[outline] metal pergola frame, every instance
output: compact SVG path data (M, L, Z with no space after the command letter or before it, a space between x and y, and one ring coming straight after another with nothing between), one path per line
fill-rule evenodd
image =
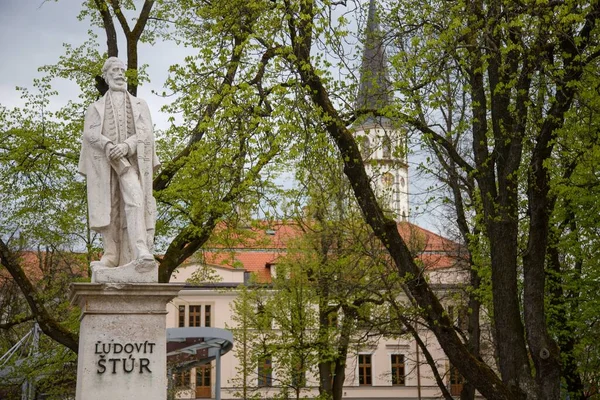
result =
M233 335L230 331L218 328L200 327L188 327L186 328L167 328L167 358L177 359L176 363L179 364L175 368L179 370L187 370L199 365L205 364L213 360L216 360L215 400L221 400L221 356L230 351L233 347Z

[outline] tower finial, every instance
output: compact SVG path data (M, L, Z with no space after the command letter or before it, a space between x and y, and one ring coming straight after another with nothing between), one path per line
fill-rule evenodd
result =
M360 85L355 107L358 109L377 110L390 104L389 95L388 91L389 83L387 76L386 62L387 60L384 48L383 36L380 32L375 0L370 0L362 61L360 72Z

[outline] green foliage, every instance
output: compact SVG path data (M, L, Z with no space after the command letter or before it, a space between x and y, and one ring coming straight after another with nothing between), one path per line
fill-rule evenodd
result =
M76 167L78 159L78 140L82 121L72 121L73 115L81 112L81 106L71 103L58 111L52 111L50 104L52 97L57 94L51 90L49 77L34 81L37 91L33 93L24 88L20 89L26 106L9 110L4 107L0 113L0 172L1 176L0 191L5 194L0 201L0 232L4 235L16 235L29 245L42 244L50 244L55 247L80 245L85 237L85 192L82 180L76 177Z
M355 119L356 71L360 34L353 34L353 21L362 21L364 10L352 2L239 0L206 2L157 0L147 26L133 44L163 40L190 48L190 56L172 66L164 91L175 99L164 110L173 116L170 126L156 133L163 167L154 183L160 210L158 242L165 253L162 263L166 278L202 245L218 222L244 220L262 207L285 202L284 210L308 217L300 223L306 234L280 265L273 292L264 288L243 294L239 311L243 315L261 305L265 311L253 320L239 321L245 341L258 343L256 353L245 348L243 369L250 371L264 354L278 354L283 377L292 388L292 367L317 362L343 363L345 358L328 344L353 337L359 320L375 314L386 320L371 285L387 284L395 294L411 276L389 271L390 262L364 223L350 192L358 186L360 158L347 150L357 145L347 129ZM551 350L555 339L562 353L552 350L552 359L576 360L574 368L586 385L594 385L598 361L595 343L597 231L597 61L598 49L597 6L594 2L482 1L399 0L385 3L380 17L390 49L390 89L396 96L391 105L378 113L404 121L432 154L421 170L439 180L441 209L456 216L461 237L468 248L471 267L480 282L469 292L488 308L495 322L511 314L512 332L499 322L496 332L522 341L511 358L499 351L498 363L504 378L526 392L533 386L530 360L542 367L537 347L542 339ZM83 183L76 170L83 109L95 98L94 81L104 57L93 34L82 46L67 45L56 65L43 67L48 76L35 82L36 92L22 91L26 107L0 110L0 217L0 236L18 249L42 244L58 249L85 247L91 260L97 241L86 225ZM85 1L80 17L95 26L106 28L101 12L115 23L124 17L132 25L140 8L134 1L123 1L117 9L106 1ZM71 79L81 87L79 100L53 112L51 78ZM274 178L292 166L299 184L284 201ZM357 193L363 214L375 226L378 206L364 193ZM132 84L143 84L148 79L142 67L127 72ZM536 270L542 290L528 291L528 273ZM338 315L343 331L320 318ZM285 335L295 329L318 333L314 336ZM352 184L331 177L352 174ZM418 309L426 318L433 309L430 304ZM277 335L267 326L272 319L280 327ZM511 290L510 306L499 299ZM531 256L540 242L544 248L539 256ZM521 366L509 366L510 359L521 360ZM540 334L540 341L521 334ZM243 388L247 387L251 375L245 374Z
M549 348L555 338L561 351L564 385L572 391L578 378L587 387L597 380L583 371L592 358L581 359L583 347L587 356L596 353L586 344L594 319L583 310L597 306L586 287L594 282L596 213L594 164L596 141L595 129L597 92L589 89L597 84L597 28L593 22L585 27L583 21L595 20L594 4L590 2L569 2L553 4L546 2L479 2L396 1L385 18L395 42L391 74L403 101L396 106L414 129L419 131L436 164L426 163L422 169L438 177L445 191L433 203L451 199L442 210L456 215L459 230L470 252L471 262L481 285L470 292L488 308L494 321L504 318L506 303L495 301L512 285L515 290L513 312L527 333L529 360L523 358L523 366L534 360L537 375L550 376L549 371L542 372L535 341L543 340ZM511 373L500 354L498 358L499 368L505 380ZM500 336L506 326L499 322L497 329L498 341L505 342ZM515 279L500 281L509 271L515 271ZM546 225L544 211L552 215ZM557 380L544 386L559 386ZM505 259L508 248L513 255ZM548 276L544 293L544 275ZM529 380L529 373L519 379ZM536 247L544 242L541 252Z
M244 399L260 398L261 396L256 387L258 376L258 361L269 351L265 350L265 339L271 338L272 332L271 327L266 318L265 313L259 313L257 307L264 304L264 298L268 296L268 291L264 289L252 289L242 286L232 306L232 319L235 326L227 326L233 333L236 344L233 351L239 361L235 383L240 389L236 396Z
M553 215L553 244L556 250L549 262L551 266L549 292L556 294L548 299L548 309L551 328L562 347L567 349L562 356L564 365L576 365L576 372L580 374L584 393L590 393L600 378L597 372L600 359L594 338L597 334L597 313L600 302L595 282L599 280L597 260L599 248L597 222L598 209L597 200L599 186L597 168L600 153L597 135L593 133L598 123L597 95L589 86L597 79L592 73L584 77L576 104L567 117L566 124L557 140L557 162L548 165L552 175L552 189L556 204Z

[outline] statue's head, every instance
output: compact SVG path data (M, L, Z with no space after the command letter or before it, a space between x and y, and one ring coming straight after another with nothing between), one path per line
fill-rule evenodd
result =
M126 70L125 65L121 60L115 57L109 57L104 64L102 70L102 76L109 86L110 90L125 91L127 86L124 74Z

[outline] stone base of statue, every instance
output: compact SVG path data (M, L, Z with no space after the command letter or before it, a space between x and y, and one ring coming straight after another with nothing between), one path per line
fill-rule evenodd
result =
M133 399L156 400L165 400L167 395L166 342L166 305L182 290L182 285L150 283L94 283L74 283L71 287L71 302L79 306L82 311L79 343L76 400L129 400Z
M122 266L116 267L108 267L98 261L91 263L92 276L90 280L94 283L154 283L158 282L158 264L153 260L138 259L130 262Z

